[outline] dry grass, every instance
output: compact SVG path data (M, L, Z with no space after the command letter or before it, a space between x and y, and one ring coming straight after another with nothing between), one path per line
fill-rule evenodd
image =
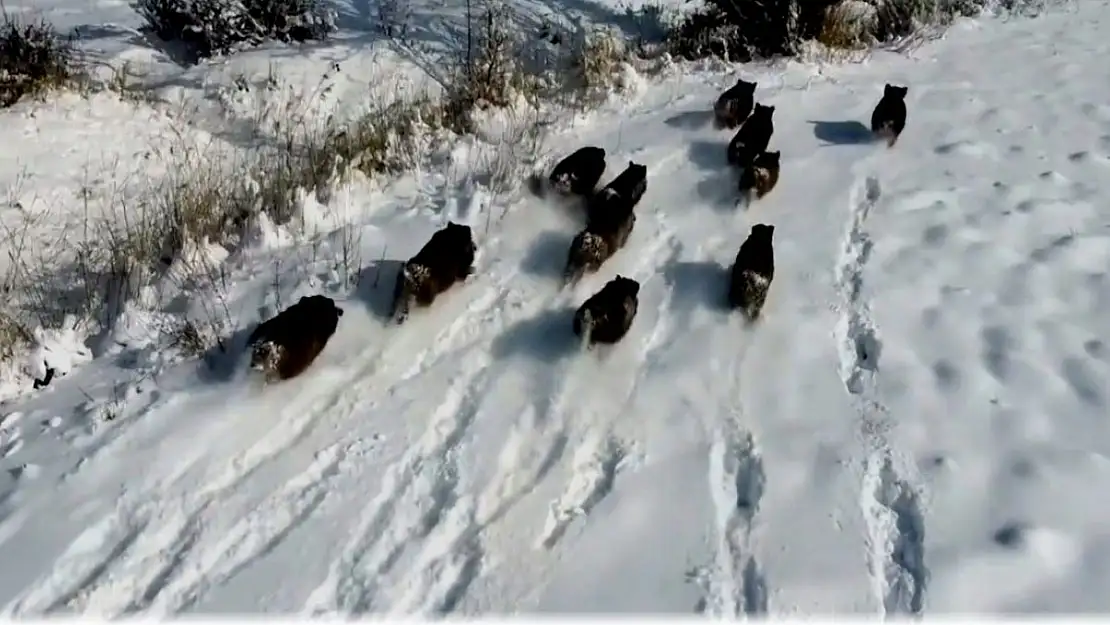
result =
M817 41L828 48L840 50L861 50L869 46L870 29L866 18L852 0L840 2L826 9Z
M506 207L540 157L551 117L548 108L556 90L572 89L576 100L590 92L601 92L623 80L630 49L613 31L592 31L566 50L562 64L536 68L523 62L521 35L512 31L513 17L504 3L494 1L472 10L466 44L460 45L443 80L441 93L422 93L373 103L355 118L319 120L305 111L321 92L311 93L264 113L265 137L252 148L234 148L217 141L200 144L181 133L154 150L151 157L167 165L165 175L148 183L140 193L113 188L101 202L112 210L98 211L87 197L83 230L44 249L32 249L25 235L37 229L32 217L0 234L9 257L3 288L11 295L0 310L0 362L18 357L33 339L31 327L56 328L67 318L78 318L82 333L108 334L129 305L158 315L167 343L189 356L227 350L228 335L236 330L230 309L227 267L197 262L194 251L214 245L232 253L260 218L281 226L297 219L304 193L320 193L354 172L372 180L391 177L421 164L429 156L429 137L473 134L478 143L464 176L484 186L494 202ZM361 269L359 229L348 228L334 263L344 283L352 284ZM105 85L127 100L144 103L147 99L126 67ZM166 307L183 296L190 302L186 312ZM506 213L487 211L487 227ZM500 116L493 132L488 118Z
M572 65L581 83L580 88L592 95L609 90L619 82L623 66L631 60L631 52L627 44L614 28L599 28L586 33L581 44L574 49Z
M420 157L415 145L420 135L444 128L451 122L443 107L428 96L423 96L410 100L398 100L375 106L373 110L325 134L322 141L306 149L315 154L306 158L308 163L335 164L339 167L354 168L369 178L381 175L397 174L413 166Z
M33 337L28 328L18 320L10 315L7 311L0 311L0 362L7 362L13 360L25 351L26 347L32 343Z
M12 106L22 98L38 95L45 91L68 85L73 79L75 53L70 40L61 36L50 23L44 20L25 23L9 14L0 3L0 12L4 13L0 27L0 108Z

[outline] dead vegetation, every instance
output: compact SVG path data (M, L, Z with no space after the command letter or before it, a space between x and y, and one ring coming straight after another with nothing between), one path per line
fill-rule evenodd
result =
M24 97L37 95L45 91L67 85L74 76L75 53L70 38L61 36L50 23L42 19L26 22L10 14L1 3L2 21L0 25L0 108L10 107Z

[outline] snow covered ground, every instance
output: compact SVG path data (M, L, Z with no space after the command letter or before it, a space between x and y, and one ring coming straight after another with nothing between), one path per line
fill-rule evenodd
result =
M740 76L759 80L758 101L776 106L773 148L782 151L783 177L773 193L747 210L738 209L724 154L728 135L709 125L709 104L736 76L707 70L675 72L562 127L548 145L556 156L590 143L609 151L607 181L630 159L648 166L650 181L629 246L575 289L560 293L555 280L578 222L560 208L528 197L508 206L473 185L442 194L442 171L417 172L386 189L347 188L308 212L318 220L314 236L268 236L226 258L228 308L243 332L302 294L329 293L346 309L337 334L305 376L260 392L232 369L164 363L161 347L135 338L0 411L0 596L9 615L277 611L308 614L520 611L770 613L775 614L1090 611L1110 608L1110 509L1096 495L1110 485L1110 321L1110 117L1105 59L1110 57L1110 4L1091 0L1029 20L968 20L911 54L877 53L865 64L740 67ZM21 204L71 188L78 161L107 148L132 169L145 158L129 137L175 131L166 114L102 96L23 105L2 113L3 183L10 186L24 169ZM477 276L398 329L382 325L393 270L449 218L473 223L481 249ZM640 312L628 337L604 360L574 351L569 312L616 273L642 281ZM775 224L776 275L763 322L751 330L720 309L727 267L753 223ZM909 85L907 130L893 150L865 142L864 126L885 82ZM334 259L353 241L364 261L358 288L348 290ZM77 224L51 213L44 240ZM507 214L485 231L486 213Z

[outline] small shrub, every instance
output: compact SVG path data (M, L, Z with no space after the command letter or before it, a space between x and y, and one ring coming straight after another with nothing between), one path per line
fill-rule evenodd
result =
M444 110L428 97L420 97L412 100L400 99L377 107L328 134L322 143L304 150L305 161L321 171L318 178L322 180L337 168L352 167L371 178L380 174L395 174L414 164L418 156L414 146L420 134L442 128L445 122Z
M33 341L33 336L23 324L6 312L0 310L0 362L9 362L19 356Z
M24 96L33 95L43 90L63 85L73 76L74 52L70 39L61 37L50 23L44 20L22 24L5 14L0 29L0 108L12 106Z
M465 17L465 39L457 43L453 53L455 57L443 82L444 90L441 100L444 127L460 134L468 134L475 131L471 111L497 107L509 107L521 97L534 101L543 88L545 80L537 68L527 66L530 56L514 26L519 23L518 16L501 0L491 0L482 7L474 6L472 0L466 0Z
M844 0L827 9L817 40L829 48L843 50L857 50L866 47L874 29L874 11L872 6L860 0Z
M390 38L396 38L402 41L406 39L410 22L413 12L408 0L378 0L377 9L378 28L381 33Z
M323 0L243 0L247 15L263 38L287 42L303 42L311 40L323 40L336 30L335 13Z
M228 300L229 277L224 266L197 255L184 254L175 259L176 271L169 281L183 293L191 293L187 313L175 318L164 330L169 336L171 346L178 349L187 356L196 357L204 356L214 349L218 353L227 353L229 349L229 330L238 329L233 322ZM200 250L194 247L193 252Z
M181 319L168 329L170 347L179 350L186 355L192 357L200 357L212 346L213 340L198 324L188 319Z
M623 6L624 19L631 25L631 30L635 33L630 42L640 56L650 56L650 48L666 41L667 35L673 29L675 21L679 14L675 8L650 2L634 8L627 5Z
M270 40L288 42L326 39L335 29L335 13L320 0L137 0L135 7L151 29L160 39L183 43L192 63L207 57L226 54Z
M256 203L244 178L234 176L235 167L222 154L196 152L185 154L167 176L147 195L136 216L119 219L125 224L120 235L128 238L128 255L143 265L151 267L165 266L183 250L187 243L203 240L226 242L233 238L237 228Z
M248 42L252 43L253 34L246 22L242 5L232 0L137 0L136 9L155 35L164 41L179 42L185 46L191 62L233 50L236 46Z
M912 32L922 20L931 20L934 6L933 0L879 0L876 4L876 16L873 33L874 39L879 42L888 42Z
M622 66L630 57L630 52L619 34L611 29L599 29L586 34L580 46L575 49L572 64L583 89L590 93L608 89L616 83Z
M713 6L697 9L683 16L668 38L667 47L670 53L677 57L689 60L711 57L733 62L743 62L751 60L750 52L744 44L740 28L727 22L725 14Z

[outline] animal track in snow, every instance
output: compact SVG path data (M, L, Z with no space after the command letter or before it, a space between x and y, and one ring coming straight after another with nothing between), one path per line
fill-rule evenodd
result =
M433 412L422 441L385 471L379 496L366 506L345 548L331 566L327 578L312 592L303 609L310 615L338 612L363 613L391 603L382 593L403 593L408 604L412 588L425 588L427 596L409 607L414 610L439 609L432 604L449 605L459 600L467 585L477 576L481 553L476 522L468 519L470 502L460 500L455 453L479 413L481 400L495 377L486 369L489 363L483 359L469 362ZM413 364L402 374L395 364L387 391L368 395L385 399L408 378L428 372L444 358L464 347L480 332L486 332L504 322L502 305L512 294L511 288L487 289L484 297L472 295L422 313L425 324L437 319L446 319L453 330L440 332L432 347L409 359ZM368 402L367 393L348 393L340 407L344 417ZM408 555L421 562L398 571L398 567ZM544 300L515 313L523 315L543 307ZM428 547L416 555L421 539L430 541ZM515 274L511 272L495 284L503 286ZM400 356L405 350L392 347L386 353ZM504 507L504 502L493 502L496 508ZM438 342L445 336L449 344Z
M868 215L881 197L881 188L877 177L869 176L853 190L850 201L850 218L837 275L837 283L843 302L838 328L840 371L846 391L860 400L860 431L867 454L864 460L860 507L867 529L867 558L875 594L882 606L882 613L901 613L920 614L923 608L927 579L924 557L924 518L918 495L907 481L897 474L891 461L892 453L886 434L892 423L881 415L885 410L875 395L874 376L878 373L882 343L867 300L863 296L863 275L873 244L865 226Z
M624 416L644 372L644 365L668 326L669 288L665 291L645 281L640 292L638 314L626 336L616 345L595 346L595 353L586 352L569 361L560 371L561 381L554 385L554 394L544 405L547 420L558 425L568 444L580 451L563 492L552 504L552 510L537 541L536 548L552 549L562 538L575 517L586 514L609 492L618 469L625 467L635 437L619 431L630 424ZM679 242L660 219L659 226L652 238L653 244L642 252L632 270L619 271L626 276L632 276L650 269L672 254Z
M21 438L16 438L14 437L3 445L3 449L0 453L0 457L7 458L19 452L24 447L24 440Z
M201 531L230 513L222 506L256 471L298 442L331 402L327 394L310 393L288 404L275 419L285 427L270 427L253 445L237 450L226 462L209 467L202 460L221 457L212 444L187 447L194 453L185 453L149 470L149 479L123 494L114 510L73 541L60 565L28 588L13 604L15 614L37 614L62 609L76 609L112 616L153 608L172 613L189 605L211 586L209 579L229 576L269 551L274 543L306 519L322 499L331 469L314 478L317 465L332 452L321 452L316 461L286 485L293 490L250 511L229 528L232 533L209 537ZM197 553L194 548L211 542L220 543L220 552ZM221 426L202 436L222 447ZM250 536L229 543L223 539L241 529ZM292 500L297 488L309 494ZM192 571L193 581L178 579ZM255 544L260 536L266 544Z
M18 412L12 412L0 418L0 432L13 429L22 418L22 413L17 411Z
M766 614L768 609L767 582L751 546L751 536L766 487L766 475L762 457L751 434L732 424L731 428L719 432L714 442L710 460L711 491L717 512L721 545L717 552L719 575L709 582L709 597L706 601L706 610L719 616L737 616L741 614Z
M552 549L565 534L570 525L576 518L587 516L614 488L617 476L624 466L624 462L628 454L626 447L615 439L606 437L583 446L577 455L570 482L561 496L554 502L540 540L543 548Z
M923 609L929 574L924 563L924 518L917 493L895 470L888 455L877 453L868 457L864 471L864 487L861 494L861 504L867 529L869 548L868 559L872 580L877 596L882 597L883 613L920 614Z
M333 613L358 614L396 603L397 597L382 598L382 594L403 594L406 603L446 603L457 598L478 572L469 554L482 553L470 521L470 501L461 501L455 455L477 413L478 402L489 385L488 362L480 360L472 363L455 379L435 410L421 441L386 471L379 496L368 504L348 543L332 566L326 579L309 597L304 610L311 615ZM391 585L389 577L406 553L422 543L424 547L400 580ZM461 565L456 565L460 551L464 552ZM412 592L414 587L423 589L417 596ZM421 606L409 605L418 611Z
M863 393L863 378L866 373L877 373L882 346L877 329L871 317L869 306L862 295L864 273L872 248L872 242L865 226L869 213L881 196L881 188L877 178L870 176L864 180L862 198L857 188L852 194L850 226L846 235L837 272L837 283L843 302L842 310L837 332L840 345L840 374L847 390L856 395Z
M208 513L217 511L214 499L162 501L150 506L121 505L115 514L105 517L84 532L72 544L48 577L29 589L11 608L15 614L46 614L59 611L77 611L113 617L136 612L151 612L167 616L192 605L206 590L223 582L242 568L262 556L307 518L327 494L329 483L345 453L335 447L319 453L313 463L218 536L205 536L210 528Z
M209 589L224 582L241 569L269 552L291 532L302 524L323 502L329 491L330 482L337 474L348 450L333 446L318 453L311 464L287 482L282 488L253 509L215 540L201 541L204 546L178 565L176 574L164 581L150 602L149 610L157 615L172 614L190 606Z
M478 414L481 403L490 386L489 369L484 368L469 384L454 414L451 428L429 460L435 473L428 497L430 507L422 519L422 531L418 540L421 548L400 579L388 592L390 611L400 615L439 613L451 610L481 573L484 553L473 497L464 496L465 486L458 462L458 449Z
M19 412L11 412L0 419L0 458L7 458L19 452L24 446L21 428L17 425L23 415Z
M342 415L349 402L367 394L359 391L350 392L344 382L359 371L375 370L373 356L403 355L387 349L360 359L352 372L334 373L320 391L294 401L281 414L282 427L265 429L258 440L242 440L249 444L224 462L205 469L198 484L185 487L182 479L196 473L201 465L176 459L156 474L153 481L106 521L111 526L125 527L138 522L151 524L136 539L136 545L117 555L103 556L103 549L74 554L73 568L86 570L102 560L106 573L72 593L64 602L85 605L93 612L115 614L135 611L174 612L192 605L214 587L271 550L325 501L326 489L321 485L341 472L342 462L324 462L331 452L326 452L305 473L319 469L319 479L296 478L287 485L288 492L261 503L262 508L218 526L228 530L210 537L219 515L228 516L218 505L233 494L259 468L321 429L320 424ZM58 593L47 579L21 603L36 612L42 604L58 604L49 597ZM420 517L434 526L439 514L428 510ZM358 439L349 445L331 444L326 449L351 449L361 444ZM431 498L437 501L451 490L438 488ZM482 298L463 298L458 307ZM163 495L169 488L181 491L180 495ZM209 449L193 460L202 460Z

